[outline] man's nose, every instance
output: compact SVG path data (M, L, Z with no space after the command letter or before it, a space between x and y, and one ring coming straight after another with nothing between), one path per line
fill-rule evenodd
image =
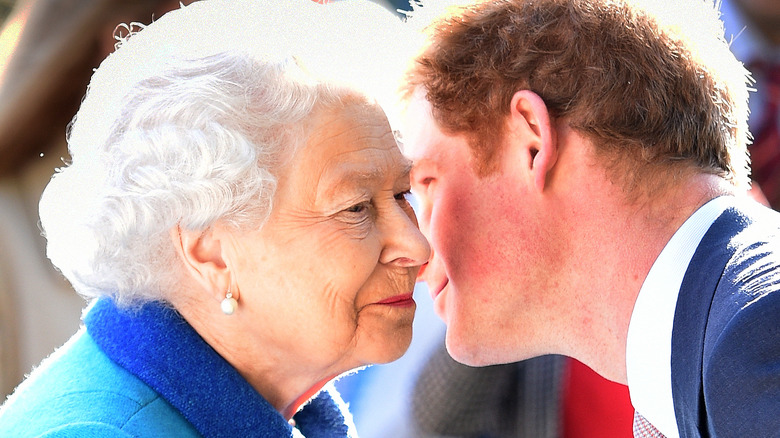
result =
M426 262L421 266L417 276L417 282L425 282L426 280L425 276L431 262L434 256L434 251L432 247L431 246L430 253L430 254Z

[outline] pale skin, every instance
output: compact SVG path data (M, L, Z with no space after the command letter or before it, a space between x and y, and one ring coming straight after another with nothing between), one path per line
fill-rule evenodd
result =
M629 197L597 158L590 143L563 120L552 120L542 99L530 90L520 90L514 94L506 121L506 136L495 172L482 178L475 173L471 151L463 135L443 132L431 116L430 106L420 89L409 102L405 116L403 150L414 163L411 186L420 200L420 227L431 243L433 255L419 276L429 285L437 314L447 323L446 341L449 352L458 361L475 366L513 362L548 353L564 354L580 360L602 375L621 384L627 381L625 356L628 327L635 300L651 265L676 230L695 210L714 197L732 192L731 185L718 177L691 170L680 173L678 181L649 196Z
M377 106L357 97L336 108L320 109L311 116L309 141L278 174L278 186L270 219L258 230L238 230L219 222L206 231L172 230L171 237L191 281L173 297L172 304L203 338L287 419L291 418L301 405L333 378L356 367L392 361L401 356L409 345L415 304L411 296L419 267L429 258L430 248L417 227L416 219L407 200L411 163L402 156L383 113ZM239 306L232 316L223 315L219 305L229 287Z

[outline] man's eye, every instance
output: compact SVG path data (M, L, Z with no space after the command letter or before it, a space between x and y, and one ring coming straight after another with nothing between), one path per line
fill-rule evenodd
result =
M432 177L426 177L419 181L420 186L426 187L430 185L434 180L434 178Z

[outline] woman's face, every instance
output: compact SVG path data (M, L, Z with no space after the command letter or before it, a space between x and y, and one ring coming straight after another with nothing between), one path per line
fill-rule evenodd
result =
M240 312L251 312L253 320L252 334L258 341L286 352L290 367L302 365L337 374L364 364L389 362L398 358L406 351L411 340L415 304L412 294L418 269L429 257L429 245L418 229L415 215L406 198L410 185L409 177L410 163L401 155L384 114L378 106L353 100L334 109L320 110L314 114L308 140L281 173L270 219L260 230L236 235L233 275L240 292Z

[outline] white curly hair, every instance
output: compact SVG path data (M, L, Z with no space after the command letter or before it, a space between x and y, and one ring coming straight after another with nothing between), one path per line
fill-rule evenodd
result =
M173 227L200 231L221 220L237 227L260 227L271 212L278 168L307 140L306 119L317 108L329 108L346 96L388 80L388 66L367 60L383 46L390 50L397 19L386 10L366 2L322 6L308 0L203 0L169 13L147 26L129 24L115 51L95 71L86 96L68 131L69 164L54 174L40 201L40 221L47 240L47 256L85 298L109 295L121 306L166 299L182 280L182 271L168 234Z

